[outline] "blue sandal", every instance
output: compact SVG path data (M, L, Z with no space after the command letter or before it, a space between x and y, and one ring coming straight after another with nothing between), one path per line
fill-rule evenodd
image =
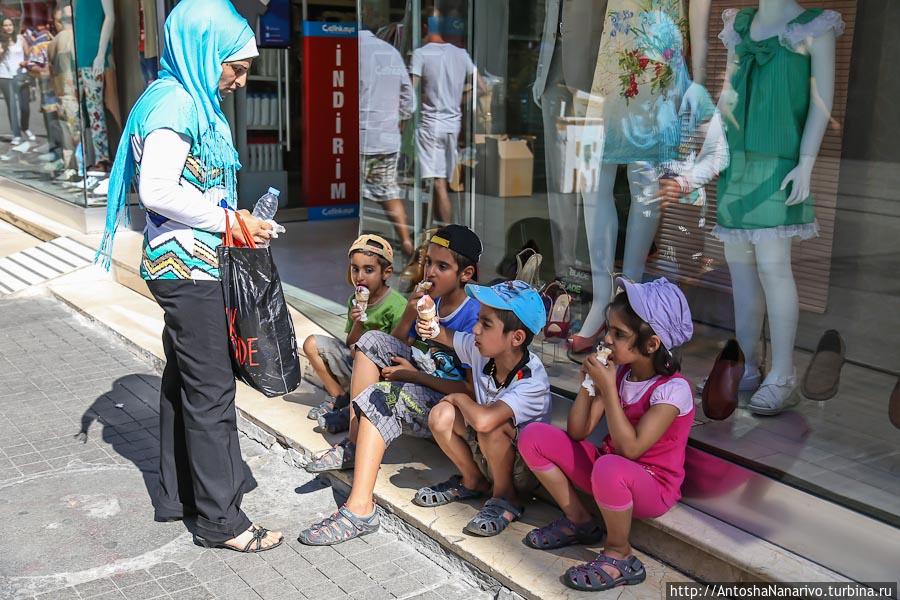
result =
M462 485L462 477L459 475L454 475L444 482L422 488L417 491L412 502L418 506L427 507L435 507L445 505L454 502L483 497L484 494L477 490L470 489Z
M525 545L535 549L544 550L556 549L576 544L592 544L599 543L603 538L605 534L604 530L592 521L582 525L578 525L566 517L562 517L543 527L534 529L527 534L524 540Z
M643 582L646 578L646 572L644 566L636 556L632 555L624 559L617 559L604 554L599 554L592 562L569 568L563 578L566 585L571 588L582 591L603 591L626 585L635 585ZM609 564L620 571L620 576L615 578L602 568L602 564Z

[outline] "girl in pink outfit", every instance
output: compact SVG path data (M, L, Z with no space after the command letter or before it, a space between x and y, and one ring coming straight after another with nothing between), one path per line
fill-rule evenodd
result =
M678 501L684 476L685 451L694 415L693 395L689 382L679 374L680 366L672 351L689 340L693 331L688 303L679 288L663 278L641 285L619 277L616 286L624 288L607 308L607 332L603 342L612 351L605 366L593 355L586 359L581 371L593 380L596 396L582 388L569 412L566 432L549 424L535 423L525 428L517 442L522 457L564 512L563 518L528 533L524 543L536 549L552 549L578 543L599 543L604 533L576 494L576 488L593 494L606 527L605 550L589 563L568 569L563 579L568 586L584 591L599 591L643 582L647 572L628 544L632 518L645 519L661 516ZM605 415L609 431L600 448L585 440Z

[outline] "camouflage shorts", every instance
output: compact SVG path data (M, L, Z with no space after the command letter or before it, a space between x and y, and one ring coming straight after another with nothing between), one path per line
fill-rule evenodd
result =
M525 462L517 448L513 469L513 482L516 489L520 492L530 493L537 489L539 482ZM478 443L477 433L471 427L467 427L467 442L475 461L482 473L489 481L493 482L493 478L491 474L490 469ZM517 440L512 440L514 447ZM516 437L518 437L518 430L516 430Z
M362 413L379 430L387 446L403 433L419 437L431 437L428 422L428 417L431 410L444 396L444 394L417 384L384 381L371 385L353 400L358 414Z

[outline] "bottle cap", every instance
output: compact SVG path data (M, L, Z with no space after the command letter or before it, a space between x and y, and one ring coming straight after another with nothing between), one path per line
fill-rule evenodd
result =
M268 193L270 193L277 197L280 196L280 192L278 189L271 187L268 188Z

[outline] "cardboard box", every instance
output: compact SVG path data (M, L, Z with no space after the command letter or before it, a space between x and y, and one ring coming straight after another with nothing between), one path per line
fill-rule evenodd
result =
M481 174L485 182L485 191L488 195L500 197L531 196L532 192L534 159L533 154L526 139L510 139L504 135L490 135L485 137L485 159Z

